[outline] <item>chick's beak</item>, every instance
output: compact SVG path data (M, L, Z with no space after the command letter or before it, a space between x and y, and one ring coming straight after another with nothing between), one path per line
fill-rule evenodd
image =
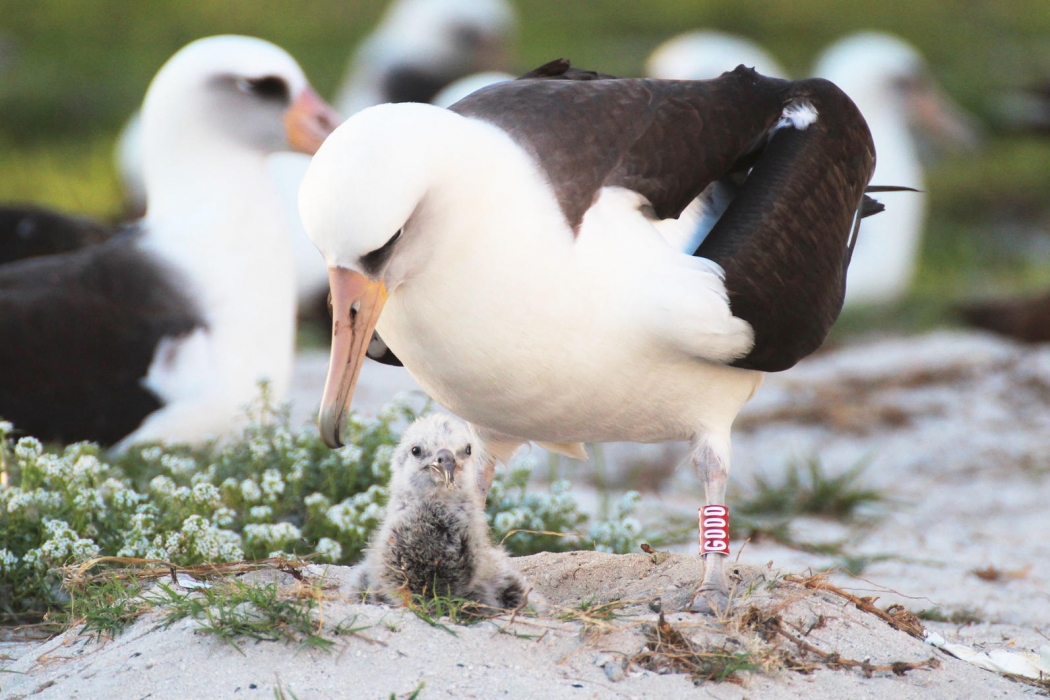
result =
M328 135L343 121L341 115L319 97L311 87L306 87L296 98L282 116L289 144L294 150L311 155L315 153Z
M446 489L450 490L454 488L455 478L455 472L458 466L454 456L450 450L446 449L441 449L435 454L435 458L432 466L436 467L443 478Z
M361 367L376 324L387 298L387 289L382 281L374 281L355 271L334 267L329 269L333 322L333 331L330 364L319 415L319 425L322 438L328 446L334 448L342 445L341 432Z

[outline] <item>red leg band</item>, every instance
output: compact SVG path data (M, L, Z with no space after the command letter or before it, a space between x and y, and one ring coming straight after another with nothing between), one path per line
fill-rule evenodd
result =
M723 505L709 505L699 509L699 532L700 556L711 553L729 554L729 514L728 507Z

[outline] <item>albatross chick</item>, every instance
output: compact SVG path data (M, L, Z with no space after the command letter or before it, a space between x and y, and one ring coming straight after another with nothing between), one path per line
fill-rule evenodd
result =
M521 606L526 600L526 581L511 565L504 549L490 542L470 430L466 424L452 416L436 414L417 420L405 433L393 456L389 503L384 520L359 571L358 587L382 602L400 603L407 594L467 599L488 607L509 609Z

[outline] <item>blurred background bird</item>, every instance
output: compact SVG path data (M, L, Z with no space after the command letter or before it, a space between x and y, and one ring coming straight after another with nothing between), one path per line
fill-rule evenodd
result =
M290 238L264 165L267 154L290 149L312 154L339 121L316 95L294 59L274 44L250 37L220 36L193 41L165 63L147 92L141 120L144 176L150 203L145 218L101 243L0 265L0 414L42 439L65 442L89 440L104 444L161 441L197 442L232 430L263 379L272 383L275 394L283 398L290 384L294 349L294 277ZM90 228L81 222L48 213L23 216L16 227L41 222L70 233Z
M377 27L355 48L333 102L344 118L373 105L389 102L430 102L450 82L479 73L486 84L494 79L488 71L506 68L513 53L516 14L507 0L396 0L387 7ZM326 320L327 273L322 259L304 233L298 215L297 194L309 157L283 152L270 157L269 168L278 190L293 242L300 316ZM141 123L137 111L124 127L116 145L115 159L125 190L126 207L133 213L145 212L147 204L142 172ZM469 93L481 86L474 77Z
M820 72L837 81L858 103L872 127L879 156L875 184L915 185L924 192L882 195L887 211L864 222L847 289L849 307L835 328L833 341L861 334L917 331L962 322L954 309L967 300L1041 296L1050 284L1050 141L1038 132L1041 86L1046 80L1050 16L1020 0L974 2L963 12L951 3L890 0L877 6L809 0L698 3L670 0L642 4L616 0L595 4L555 3L550 0L360 0L267 1L264 8L247 0L158 0L147 7L124 0L40 0L34 3L0 0L0 206L8 207L10 225L0 239L10 259L93 244L111 235L125 218L125 193L113 156L121 128L140 103L152 76L170 55L192 38L225 32L261 36L286 48L305 68L322 94L339 95L344 117L364 104L407 97L449 104L490 81L503 79L562 55L579 65L623 76L647 74L696 78L743 63L796 78ZM965 146L975 132L982 136L979 150L941 149L934 140L917 136L911 107L918 87L928 87L957 105L948 110L966 129L955 130ZM37 246L47 228L37 218L25 223L26 204L93 218L82 236ZM304 237L296 250L298 299L324 296L323 263ZM894 162L894 146L879 134L879 107L903 104L890 115L915 177L882 172ZM323 323L300 323L300 348L326 347L330 329ZM900 62L886 53L843 63L847 48L880 43L897 45ZM853 83L882 71L886 98L868 100ZM440 99L434 85L479 72L483 74ZM874 260L872 293L866 293L861 277L866 259ZM907 214L913 224L877 228ZM294 208L285 203L281 213L295 226ZM387 94L397 75L411 78ZM294 185L285 188L284 202L294 201ZM411 84L431 95L407 95ZM901 263L877 262L892 253Z
M920 190L903 194L891 194L885 199L890 205L887 215L866 220L851 260L845 304L855 306L893 303L906 296L917 269L926 209L920 139L924 138L959 148L974 148L979 136L973 119L947 97L935 82L920 52L902 39L884 32L863 31L844 37L822 51L809 74L828 79L840 86L859 106L871 130L879 158L873 184L902 186ZM741 63L773 77L788 77L787 71L764 48L744 37L711 30L684 33L660 45L647 60L647 75L669 79L711 79Z

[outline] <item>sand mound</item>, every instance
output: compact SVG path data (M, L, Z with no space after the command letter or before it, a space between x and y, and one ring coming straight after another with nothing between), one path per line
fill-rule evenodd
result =
M404 698L424 684L419 697L598 698L668 698L696 692L697 683L720 698L779 697L978 697L1019 695L1033 690L949 657L812 580L793 578L768 567L733 566L736 604L732 613L720 620L678 612L657 616L650 601L685 599L703 572L698 558L678 555L663 557L578 552L538 555L515 560L549 604L542 617L504 615L465 627L440 620L436 627L405 608L360 604L345 594L348 568L311 566L305 570L307 580L322 580L323 599L317 625L336 645L328 652L273 642L241 641L239 650L202 631L200 622L187 619L163 628L160 610L148 614L115 639L100 642L72 631L43 644L0 647L0 652L14 658L0 676L3 698L20 698L274 698L277 687L299 698ZM253 584L275 582L288 591L302 584L286 573L258 571L240 578ZM703 680L708 676L733 676L734 682Z

